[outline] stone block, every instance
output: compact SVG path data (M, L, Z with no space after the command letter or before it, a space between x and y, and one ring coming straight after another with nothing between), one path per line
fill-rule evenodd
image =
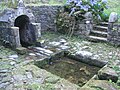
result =
M111 85L113 84L105 80L90 80L88 83L83 86L80 90L118 90L120 89L118 89L113 85ZM86 88L87 88L88 89L86 89Z
M74 54L70 54L67 56L73 59L75 59L82 62L86 63L90 65L93 65L98 67L102 67L108 63L108 61L104 61L100 59L96 58L95 54L94 56L93 53L86 51L79 51Z
M14 47L21 47L20 41L20 37L18 36L13 38L15 39L15 41L14 45L16 46Z
M76 52L76 55L86 58L90 58L93 54L91 52L85 51L80 51Z
M17 48L16 49L17 53L22 55L27 53L27 48L23 47L19 47Z
M32 25L34 25L36 29L35 28L36 32L35 30L36 37L37 39L41 37L41 23L32 23Z
M84 17L88 20L93 18L93 16L91 12L86 12L88 13L85 13Z
M36 51L42 54L47 56L51 56L54 52L50 50L44 48L38 47L34 47L35 51Z
M18 36L19 34L19 27L11 27L11 35L14 36Z
M116 12L112 12L110 15L109 20L109 22L114 23L118 21L118 14Z
M14 36L10 36L10 39L9 39L12 44L15 44L15 37Z
M111 68L105 66L105 67L102 68L98 73L98 78L102 80L112 80L113 82L117 82L118 78L118 76L116 72L114 72L116 71Z

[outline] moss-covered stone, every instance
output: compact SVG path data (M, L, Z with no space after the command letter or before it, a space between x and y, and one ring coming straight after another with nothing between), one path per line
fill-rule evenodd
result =
M27 53L27 48L23 47L20 47L16 48L16 51L17 53L22 55Z
M112 80L113 82L117 82L118 78L118 76L116 72L114 72L116 71L111 68L107 67L103 67L98 73L98 75L99 79L104 80Z
M38 68L37 66L30 64L29 65L21 66L15 69L14 70L12 73L14 78L14 76L17 76L18 79L18 81L14 81L18 84L17 85L16 87L21 88L23 87L27 89L38 90L36 89L41 90L57 90L59 88L64 90L68 89L69 90L77 90L77 88L81 88L80 87L67 81L64 79L52 74L51 73L46 71L46 70ZM26 74L26 72L31 72L31 73L33 77L31 79L27 78L24 78L24 77ZM39 83L35 80L40 80ZM19 75L21 78L18 77ZM40 78L42 79L39 79Z
M120 90L116 88L117 87L113 85L109 82L105 80L90 80L86 85L81 88L83 88L89 87L90 89L91 90ZM83 90L84 90L85 89L83 89ZM88 90L89 90L89 89L88 88Z
M49 78L45 79L45 82L54 84L58 82L60 79L59 77L47 77Z

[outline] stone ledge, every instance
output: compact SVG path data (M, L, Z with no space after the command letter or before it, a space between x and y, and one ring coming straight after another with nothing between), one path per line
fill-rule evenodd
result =
M16 48L16 51L17 53L22 55L27 53L27 48L23 47L20 47Z
M109 82L105 80L90 80L88 83L83 86L80 90L120 90L118 89L113 85Z
M98 78L101 80L111 80L116 83L118 79L118 76L116 72L114 72L116 71L111 68L107 67L107 65L105 66L101 69L98 71Z
M78 52L74 53L76 54L70 54L67 56L73 59L75 59L82 62L86 63L90 65L94 65L98 67L102 67L106 65L108 62L108 61L103 60L105 61L95 58L95 54L94 56L91 52L85 51L80 51Z

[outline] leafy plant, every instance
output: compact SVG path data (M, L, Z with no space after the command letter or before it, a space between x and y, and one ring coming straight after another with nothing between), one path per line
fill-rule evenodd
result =
M108 15L104 13L104 9L105 9L108 7L106 6L107 0L67 0L67 2L64 7L64 10L60 10L60 12L57 18L57 22L55 23L57 23L58 31L64 33L66 33L71 36L76 29L77 31L79 26L77 26L78 24L76 23L80 23L83 22L84 24L85 15L88 11L89 12L91 13L93 17L93 21L96 22L101 21L99 20L106 21L108 20Z
M0 2L0 10L3 11L5 10L3 9L10 8L16 8L17 6L17 2L18 4L17 0L15 0L14 4L12 1L13 0L8 0L7 2L3 1Z
M72 17L67 16L70 14L68 12L65 12L58 14L57 19L57 23L56 21L58 29L59 32L64 34L65 33L69 35L71 38L71 34L72 35L75 24L75 17L71 16Z
M83 15L87 12L91 12L92 13L95 20L102 20L103 14L104 9L108 7L106 6L107 0L67 0L67 4L65 6L65 11L68 12L69 12L69 16L74 16L78 19L84 18L83 17Z

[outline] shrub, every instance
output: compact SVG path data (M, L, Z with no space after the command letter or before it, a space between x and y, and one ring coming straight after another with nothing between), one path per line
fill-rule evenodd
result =
M106 6L107 0L67 0L67 4L65 6L65 11L68 12L69 12L69 16L74 16L78 19L83 19L83 15L87 12L91 12L93 14L94 20L102 20L103 14L104 9L108 7Z
M15 0L14 4L12 1L13 0L9 0L5 2L6 1L2 0L0 3L0 11L4 11L4 9L9 8L16 8L17 6L17 2L18 4L17 0Z
M59 13L57 19L57 24L58 30L59 32L64 34L65 33L70 35L73 30L74 25L73 27L74 23L75 25L75 17L71 16L72 17L67 16L70 14L67 12L63 12L65 13Z

